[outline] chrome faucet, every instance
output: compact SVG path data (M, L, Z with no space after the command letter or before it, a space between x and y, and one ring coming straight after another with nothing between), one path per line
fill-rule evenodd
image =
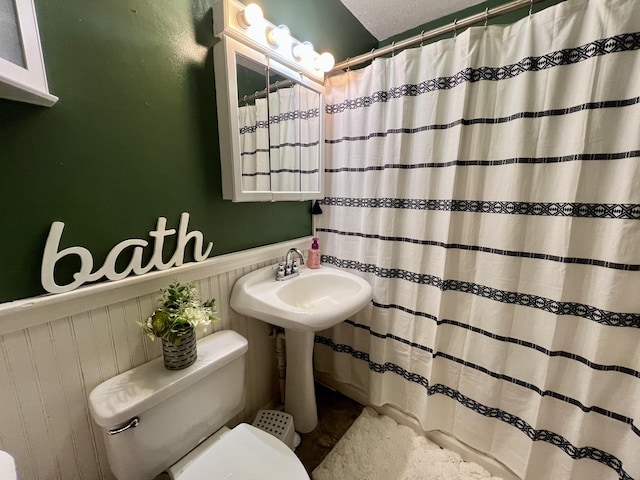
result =
M291 248L287 253L285 258L285 262L278 265L276 276L276 280L281 281L289 279L295 277L299 275L298 268L299 265L304 265L304 255L299 249L295 248ZM298 255L300 262L299 264L294 258L294 254Z

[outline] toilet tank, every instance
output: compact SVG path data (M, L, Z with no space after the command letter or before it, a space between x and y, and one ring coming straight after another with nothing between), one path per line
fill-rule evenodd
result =
M111 470L118 480L139 480L152 479L179 459L239 413L244 407L245 354L248 347L247 340L236 332L224 330L197 341L198 358L193 365L182 370L172 371L164 367L161 357L112 378L97 386L89 395L89 407L95 422L102 430ZM137 426L115 434L108 433L131 422L136 416L139 420Z

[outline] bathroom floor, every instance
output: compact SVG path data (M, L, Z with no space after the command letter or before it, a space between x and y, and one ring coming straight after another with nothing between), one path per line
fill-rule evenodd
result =
M360 404L339 393L316 383L316 396L318 411L318 427L310 433L301 435L302 440L295 452L301 460L309 474L319 465L360 414L364 407Z

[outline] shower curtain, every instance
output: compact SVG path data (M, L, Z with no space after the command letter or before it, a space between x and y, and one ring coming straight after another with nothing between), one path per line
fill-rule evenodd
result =
M325 265L353 271L374 285L373 304L355 316L316 337L315 367L365 392L372 405L392 405L417 419L425 430L439 429L496 458L524 479L640 479L640 2L636 0L569 0L508 26L473 27L457 37L374 61L371 66L330 78L327 83L325 197L318 227Z

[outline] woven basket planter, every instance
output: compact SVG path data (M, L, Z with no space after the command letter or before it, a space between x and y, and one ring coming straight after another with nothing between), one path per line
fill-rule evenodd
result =
M162 341L164 364L167 369L174 370L183 369L193 364L197 357L197 352L196 337L194 329L189 329L188 333L181 337L179 343L175 344L163 338Z

